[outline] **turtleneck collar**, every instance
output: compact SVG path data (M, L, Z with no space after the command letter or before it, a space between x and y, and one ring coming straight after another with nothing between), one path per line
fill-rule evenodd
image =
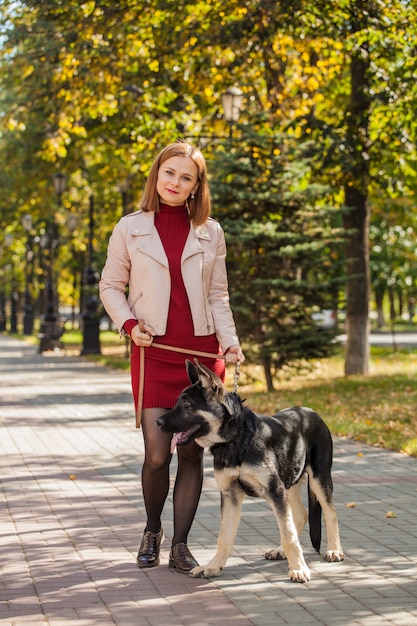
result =
M171 214L177 214L188 213L188 210L187 203L182 204L184 205L176 206L168 205L161 202L159 204L159 211L160 213Z

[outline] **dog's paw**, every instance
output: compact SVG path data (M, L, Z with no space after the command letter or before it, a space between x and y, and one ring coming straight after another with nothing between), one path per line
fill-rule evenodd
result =
M342 550L328 550L324 556L324 560L328 562L340 562L344 560L345 556Z
M189 575L191 577L202 577L204 573L204 569L206 569L202 566L197 566L190 570Z
M206 566L198 566L192 569L189 573L189 577L203 577L208 579L210 578L219 576L222 570L222 568L215 566L210 566L210 564Z
M264 557L269 560L285 560L286 556L282 546L280 546L276 549L272 549L264 553Z
M310 570L306 567L305 568L296 570L289 570L289 576L291 581L301 583L308 582L311 578Z

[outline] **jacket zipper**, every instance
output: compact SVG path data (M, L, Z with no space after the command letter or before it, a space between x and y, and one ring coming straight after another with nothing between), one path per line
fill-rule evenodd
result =
M133 311L133 309L138 300L142 298L143 294L142 290L135 299L132 304L131 307L132 313Z
M136 298L130 307L130 311L131 310L133 314L133 311L134 307L138 300L142 298L143 294L143 292L141 291ZM128 334L122 329L121 328L119 335L119 336L121 339L123 335L124 336Z

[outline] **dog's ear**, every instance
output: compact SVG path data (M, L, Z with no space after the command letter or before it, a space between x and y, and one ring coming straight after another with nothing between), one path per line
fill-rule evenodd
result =
M192 384L198 382L199 378L199 373L197 367L191 361L187 359L186 362L186 367L188 376L191 383Z
M198 375L198 379L202 385L202 386L205 391L211 398L215 396L217 401L221 401L225 394L224 386L220 378L213 372L208 368L201 363L196 359L194 361Z

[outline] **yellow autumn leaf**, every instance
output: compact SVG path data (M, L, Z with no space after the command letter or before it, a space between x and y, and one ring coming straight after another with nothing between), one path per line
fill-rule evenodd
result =
M356 503L355 502L351 502L349 503L348 503L345 505L347 509L348 508L354 508L356 507Z
M386 518L395 518L397 517L395 513L396 512L391 511L388 511L386 514Z
M310 76L307 81L307 87L311 90L313 91L319 88L319 83L317 79L315 77L311 76Z
M153 72L157 73L159 70L159 63L157 59L153 59L148 65L149 69Z

